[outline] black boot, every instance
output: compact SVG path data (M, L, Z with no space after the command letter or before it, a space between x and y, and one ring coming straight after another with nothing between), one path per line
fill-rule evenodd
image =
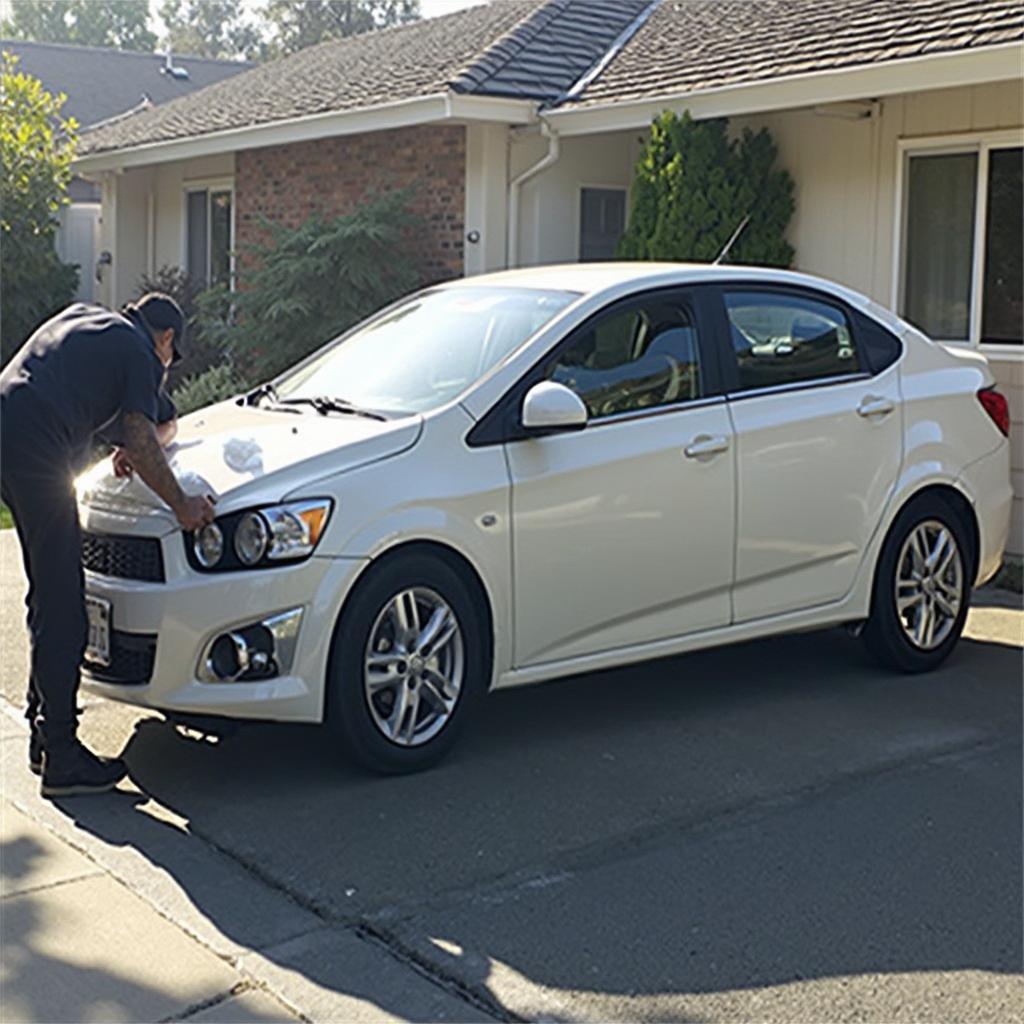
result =
M44 741L42 731L39 723L33 720L30 724L29 755L29 767L31 772L36 775L41 775L42 771L44 748Z
M127 767L121 759L107 759L96 756L77 740L48 743L43 760L40 794L49 798L100 793L113 789L127 774Z

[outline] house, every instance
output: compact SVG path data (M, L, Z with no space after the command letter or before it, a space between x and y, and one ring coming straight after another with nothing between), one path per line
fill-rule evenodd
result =
M105 301L122 302L143 270L172 262L207 280L231 274L231 250L258 237L260 216L296 225L314 209L343 213L378 189L418 184L416 207L427 225L414 244L426 281L513 265L609 257L626 220L633 168L652 117L668 108L700 118L729 117L732 129L769 127L796 185L796 212L789 230L796 267L843 282L894 308L943 341L984 350L1011 402L1015 501L1012 551L1024 549L1024 356L1021 283L1024 9L1017 0L504 0L435 19L318 46L90 132L83 140L78 172L102 184L104 248L114 254L101 290Z
M61 113L76 120L81 131L180 97L248 69L252 63L125 51L103 48L0 39L0 50L18 56L18 69L40 80L49 93L67 95ZM81 266L77 298L88 301L93 299L99 236L100 196L98 185L76 176L69 185L70 204L61 211L61 223L56 242L62 260Z

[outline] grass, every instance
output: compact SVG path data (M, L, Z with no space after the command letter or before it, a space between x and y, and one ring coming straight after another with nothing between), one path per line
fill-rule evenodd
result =
M1024 571L1020 557L1006 556L1000 569L992 581L992 585L1021 594L1024 589Z
M13 520L10 511L7 506L0 502L0 529L8 529L13 527Z

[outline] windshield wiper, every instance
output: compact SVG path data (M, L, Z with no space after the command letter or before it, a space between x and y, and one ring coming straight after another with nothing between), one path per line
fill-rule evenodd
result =
M288 398L278 400L276 404L282 406L305 404L312 406L320 415L327 415L332 412L354 415L381 421L386 421L387 417L377 412L359 407L343 399L334 397L320 396Z

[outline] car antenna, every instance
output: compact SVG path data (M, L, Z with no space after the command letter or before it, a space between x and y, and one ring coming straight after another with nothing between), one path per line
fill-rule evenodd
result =
M718 266L728 254L733 245L747 225L750 219L750 213L747 213L717 256L711 265Z

